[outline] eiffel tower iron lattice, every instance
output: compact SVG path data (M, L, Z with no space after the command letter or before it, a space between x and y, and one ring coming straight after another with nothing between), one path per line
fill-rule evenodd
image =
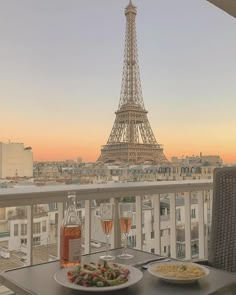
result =
M135 18L136 20L137 9L130 0L129 5L125 8L126 24L126 30L125 47L123 71L122 83L119 106L117 111L115 112L116 118L106 145L102 146L101 154L97 161L108 163L121 162L119 163L139 164L148 161L152 162L154 164L167 163L168 161L163 152L163 148L157 142L148 120L147 113L144 104L142 93L139 69L137 43Z

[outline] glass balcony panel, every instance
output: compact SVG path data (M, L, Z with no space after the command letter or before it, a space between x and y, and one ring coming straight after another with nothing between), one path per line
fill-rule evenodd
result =
M32 251L33 264L38 264L58 259L58 203L50 203L48 204L38 204L33 206L33 213L32 236Z
M186 243L185 239L186 233L186 199L189 195L185 190L186 182L165 182L137 184L133 183L129 186L129 184L116 183L111 187L103 184L104 188L100 191L93 185L88 185L88 189L79 185L76 192L83 200L85 192L88 198L82 201L78 212L81 216L84 232L83 236L88 242L91 236L90 246L89 252L102 251L105 247L105 239L101 227L99 207L100 203L112 201L117 203L125 201L134 203L132 225L129 237L129 247L140 248L146 251L175 257L175 251L177 258L186 258ZM31 263L36 264L56 259L58 255L58 225L61 221L59 206L66 200L67 193L57 187L58 197L44 186L39 197L43 199L45 204L37 204L38 197L34 199L27 196L30 192L19 199L16 192L11 196L12 191L5 199L0 199L2 207L0 211L0 247L6 247L12 259L1 257L0 262L1 270L12 268L21 267ZM205 180L198 184L193 181L188 184L188 190L192 190L189 212L191 238L188 242L191 255L197 257L202 241L199 230L198 209L199 204L198 195L203 194L204 220L203 224L205 257L207 258L207 247L210 234L212 199L212 182ZM111 246L117 245L117 241L121 240L119 231L114 231L111 241ZM4 207L3 205L11 202L19 205L15 207ZM29 239L32 246L32 261L30 250ZM141 189L142 196L135 197ZM90 228L90 233L85 232L85 228ZM85 252L85 239L82 244ZM31 223L32 236L30 230L29 223ZM88 218L84 212L90 213ZM92 193L87 195L87 189ZM159 226L157 217L161 220ZM90 210L87 206L90 201ZM52 196L53 202L49 203ZM25 206L19 206L22 202ZM193 189L197 187L201 190ZM6 256L9 254L1 254Z
M16 207L8 207L0 208L0 271L4 271L9 269L23 267L27 260L27 252L25 246L27 242L27 212L26 207L18 206Z

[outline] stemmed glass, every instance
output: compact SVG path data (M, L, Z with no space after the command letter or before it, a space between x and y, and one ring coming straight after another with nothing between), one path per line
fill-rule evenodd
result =
M123 234L124 238L124 244L123 253L120 255L118 255L119 258L124 259L128 259L133 258L133 255L127 253L128 237L129 232L130 232L132 220L132 213L133 203L119 203L119 216L121 232Z
M109 243L110 237L112 230L113 226L114 214L115 211L114 204L110 203L103 203L101 204L100 205L100 211L102 228L106 238L106 254L102 256L100 256L100 259L108 261L109 260L114 260L116 256L108 255L109 247Z

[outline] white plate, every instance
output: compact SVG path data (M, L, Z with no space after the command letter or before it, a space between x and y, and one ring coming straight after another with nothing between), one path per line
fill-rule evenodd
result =
M149 269L148 267L148 272L154 276L155 276L165 281L177 284L184 284L196 282L198 280L205 277L209 274L209 269L201 265L195 263L179 262L175 262L171 261L173 262L160 263L162 262L154 263L150 264ZM166 264L182 264L186 265L190 264L196 266L200 268L204 271L205 274L203 276L191 278L179 278L166 276L161 274L156 271L154 271L154 269L157 265L158 266Z
M127 269L129 269L130 272L128 277L128 281L123 284L118 285L114 286L102 287L84 287L70 282L67 277L67 272L73 269L75 267L70 267L62 269L61 269L55 273L54 278L56 282L65 287L69 288L83 291L96 292L100 292L116 290L125 288L135 284L142 279L143 275L143 273L138 269L134 267L127 265L123 265L119 264L115 263Z

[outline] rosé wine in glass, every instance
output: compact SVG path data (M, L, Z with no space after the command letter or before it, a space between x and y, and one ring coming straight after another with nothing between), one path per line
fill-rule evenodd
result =
M110 203L102 203L100 206L100 210L101 222L102 228L106 238L106 254L101 256L100 255L100 259L108 261L109 260L113 260L116 258L113 256L108 254L109 246L109 241L113 226L114 214L115 211L114 204Z
M132 220L133 208L133 203L119 203L119 213L120 225L121 233L123 234L124 240L124 244L123 253L120 255L118 255L119 258L124 259L128 259L133 258L133 255L127 253L128 237L129 233L131 229Z

